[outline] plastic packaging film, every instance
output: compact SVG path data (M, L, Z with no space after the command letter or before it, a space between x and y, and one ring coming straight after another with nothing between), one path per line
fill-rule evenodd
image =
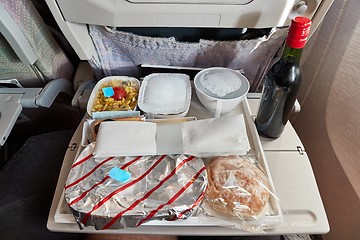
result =
M187 112L190 106L191 96L191 87L190 83L189 76L185 74L165 73L152 73L154 74L147 75L142 82L139 93L139 97L138 104L140 109L147 113L162 115L186 115Z
M244 156L213 157L205 160L208 176L208 187L203 201L201 207L198 211L197 215L211 216L214 223L221 226L244 230L244 231L255 232L270 229L279 225L283 221L279 202L271 182L266 172L259 163L254 155L248 154Z

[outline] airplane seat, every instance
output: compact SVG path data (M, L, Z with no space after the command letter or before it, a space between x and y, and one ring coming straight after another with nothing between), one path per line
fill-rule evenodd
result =
M45 0L31 0L31 1L39 14L43 18L41 19L46 19L45 25L46 23L47 27L47 28L50 32L58 44L64 52L71 62L76 69L80 62L80 60L78 56L66 38L63 34L55 20Z
M52 198L64 156L71 138L81 119L80 110L70 105L75 91L73 84L76 68L51 34L44 21L30 0L0 0L0 131L1 135L0 140L0 223L1 239L81 239L83 235L77 234L54 233L45 228Z
M14 0L10 1L4 0L0 0L1 6L4 12L2 17L4 24L14 28L13 24L20 30L31 49L24 49L24 51L32 51L36 58L32 65L23 61L24 60L15 56L16 50L11 43L6 43L3 38L1 40L2 52L1 56L0 79L10 79L15 77L24 87L36 87L41 86L54 79L61 78L71 80L75 73L73 65L64 52L57 43L43 20L31 1L27 0ZM5 14L11 18L12 22L6 23ZM14 35L14 29L10 29ZM7 34L2 31L3 36ZM13 47L9 49L9 44Z
M11 156L4 148L9 148L11 144L23 143L27 137L48 131L64 129L75 129L80 121L81 115L78 109L70 105L75 91L73 82L79 60L70 59L69 48L65 51L59 44L61 36L56 39L55 32L49 25L48 18L44 20L35 7L31 0L0 0L0 64L0 97L4 94L23 95L20 100L21 106L16 106L16 113L20 117L13 116L6 118L5 110L0 113L4 116L0 120L0 131L2 140L0 146L4 144L1 149L2 157L6 159ZM3 109L6 98L2 96L0 103ZM32 95L27 99L29 91ZM34 88L40 91L34 93ZM5 152L10 156L3 156ZM10 117L13 123L9 122Z

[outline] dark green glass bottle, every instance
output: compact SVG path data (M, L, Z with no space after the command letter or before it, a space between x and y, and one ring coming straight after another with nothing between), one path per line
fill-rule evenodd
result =
M259 108L255 122L259 135L269 138L276 138L280 136L284 129L286 124L288 121L301 85L302 75L300 65L300 61L302 50L306 43L310 28L311 20L305 17L295 17L292 21L281 58L269 70L265 78L263 92Z

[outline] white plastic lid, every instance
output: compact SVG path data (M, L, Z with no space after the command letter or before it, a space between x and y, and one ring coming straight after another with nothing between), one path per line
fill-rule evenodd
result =
M214 67L200 71L195 77L194 83L198 90L210 97L220 99L233 99L237 98L242 97L248 93L250 85L246 77L239 72L228 68L218 67Z
M187 111L190 105L191 95L191 89L190 80L189 76L185 74L167 73L155 73L149 75L145 77L141 85L139 93L138 105L141 110L148 113L159 114L179 114L183 112Z

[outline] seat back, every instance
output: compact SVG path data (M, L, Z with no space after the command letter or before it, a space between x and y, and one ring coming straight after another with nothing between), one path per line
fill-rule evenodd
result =
M74 74L74 67L64 52L57 43L51 34L42 18L30 0L0 0L0 8L4 11L0 18L3 26L0 37L0 79L16 79L25 87L41 87L51 80L58 78L72 79ZM21 49L32 51L36 57L35 61L30 63L23 60L15 50L13 46L14 42L4 28L9 27L10 23L10 36L14 31L14 26L20 30L27 42L30 49ZM15 35L15 38L20 37Z

